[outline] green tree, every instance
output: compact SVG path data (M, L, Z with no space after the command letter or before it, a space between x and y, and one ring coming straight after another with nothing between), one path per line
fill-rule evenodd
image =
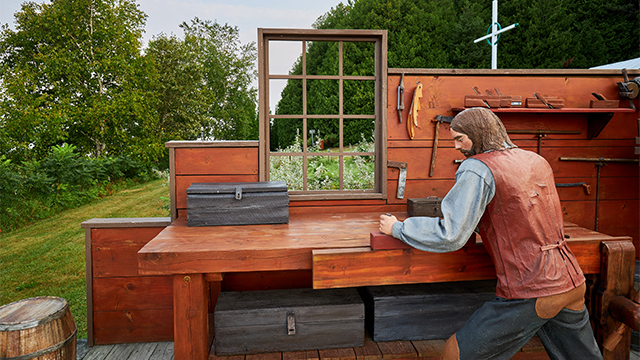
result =
M157 98L156 105L157 127L155 131L158 143L162 144L170 140L192 140L197 138L200 133L206 109L206 98L203 93L203 65L200 61L197 53L192 52L185 42L174 35L169 36L161 34L151 40L145 54L154 65L153 88Z
M233 140L258 138L258 128L256 112L257 106L257 89L252 86L252 82L257 76L254 65L257 57L255 43L241 44L239 40L239 29L226 24L222 26L216 22L194 18L190 24L183 22L180 26L185 32L184 44L195 57L202 70L202 95L206 99L207 107L203 112L199 137L203 139Z
M151 104L154 95L149 92L149 65L140 54L141 39L146 17L133 0L79 0L75 1L57 1L41 4L26 2L15 16L17 26L15 32L4 26L0 35L0 80L2 84L0 107L3 131L2 151L12 158L42 158L52 145L68 142L78 147L80 152L98 157L108 154L132 153L148 158L157 157L158 147L148 146L152 143L148 135L155 121Z

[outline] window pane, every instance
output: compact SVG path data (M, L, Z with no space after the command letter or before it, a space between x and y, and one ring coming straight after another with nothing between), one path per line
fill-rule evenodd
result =
M302 52L302 41L279 41L271 40L269 43L269 66L268 73L274 75L286 75L294 73L297 69L299 75L301 74L300 67L300 60Z
M308 135L307 133L308 141L308 148L314 151L327 152L339 152L339 119L308 119L307 123ZM313 149L311 145L314 145Z
M330 157L328 156L311 156L307 158L308 163L307 174L307 180L308 190L339 190L339 163L338 161L339 157L335 156Z
M373 190L375 187L375 156L344 156L344 176L343 185L345 190Z
M269 82L270 110L270 114L285 115L302 115L302 79L272 79Z
M347 115L371 115L375 114L375 81L371 80L344 80L344 108L343 112Z
M309 115L335 115L339 114L339 80L311 80L311 79L307 81L307 111Z
M344 63L343 70L343 74L347 76L375 76L375 44L372 42L345 42L343 45Z
M302 156L275 156L272 154L270 158L270 181L284 181L287 185L289 190L303 190L303 165Z
M271 119L270 124L270 151L285 152L291 152L298 153L302 152L303 123L301 119L277 119Z
M375 119L345 119L343 124L344 134L343 144L344 144L344 152L375 152L375 140L374 136L375 126Z
M307 75L339 75L339 42L316 41L308 42L307 59L306 57L307 65Z

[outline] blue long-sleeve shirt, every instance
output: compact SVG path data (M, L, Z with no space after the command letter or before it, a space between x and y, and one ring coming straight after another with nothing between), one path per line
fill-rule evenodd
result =
M488 204L495 194L495 184L493 176L489 168L481 161L471 158L462 162L455 176L455 184L443 199L441 205L443 218L429 217L411 217L402 222L395 222L393 226L392 235L411 246L420 250L439 253L455 251L463 247L477 226Z

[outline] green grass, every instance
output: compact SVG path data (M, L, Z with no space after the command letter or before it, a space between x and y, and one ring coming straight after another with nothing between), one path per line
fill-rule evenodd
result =
M169 216L169 211L161 208L165 205L165 199L169 197L169 188L167 179L161 179L132 187L82 207L66 211L23 228L6 234L0 234L0 305L27 298L38 296L58 296L67 300L78 328L77 338L86 338L87 330L86 311L85 232L80 226L82 222L94 218L153 217Z

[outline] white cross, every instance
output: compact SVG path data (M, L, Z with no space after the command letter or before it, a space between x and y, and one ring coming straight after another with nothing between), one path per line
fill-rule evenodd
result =
M491 33L484 36L473 41L476 43L489 38L490 36L491 40L490 44L492 47L492 69L497 69L497 49L498 35L502 33L512 29L519 25L518 23L513 24L503 29L497 29L500 25L498 22L498 0L492 0L492 18Z

